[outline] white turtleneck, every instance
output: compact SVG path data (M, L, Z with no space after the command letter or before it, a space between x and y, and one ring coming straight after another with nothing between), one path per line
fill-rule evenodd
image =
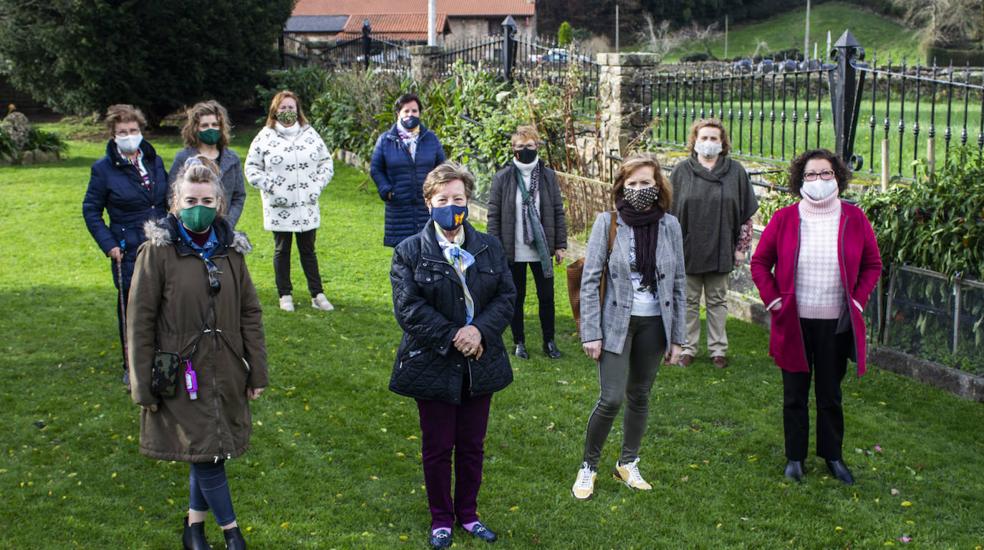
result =
M300 133L301 129L301 124L298 122L296 122L292 125L288 127L283 125L279 122L275 122L275 130L283 136L290 138L294 138Z
M540 258L533 243L527 245L523 239L523 218L524 214L523 203L523 194L517 187L516 194L516 199L515 207L516 211L515 224L515 241L514 246L515 250L514 259L515 262L539 262ZM513 159L513 163L519 171L526 189L529 190L532 173L540 159L528 164L519 162L517 159ZM534 207L539 213L539 192L533 197Z
M838 236L841 212L841 203L836 192L830 196L819 201L804 196L798 206L800 217L800 242L796 273L796 296L798 313L801 318L814 319L838 319L843 309L845 301L845 293L841 280L838 262Z

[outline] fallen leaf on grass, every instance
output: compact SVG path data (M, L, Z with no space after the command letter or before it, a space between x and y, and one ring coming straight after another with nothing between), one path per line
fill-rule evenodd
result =
M896 488L892 488L890 492L892 496L897 496L901 493Z
M906 500L907 501L903 501L901 504L902 507L911 507L912 505L912 503L911 502Z
M907 536L908 535L904 535L898 538L899 542L906 544L912 541L911 537Z

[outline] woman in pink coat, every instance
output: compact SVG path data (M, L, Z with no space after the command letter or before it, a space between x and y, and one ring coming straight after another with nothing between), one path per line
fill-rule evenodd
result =
M812 374L815 386L817 415L817 455L823 457L832 475L847 485L854 484L853 476L841 458L844 426L840 383L845 375L848 358L856 360L858 377L865 372L865 328L862 311L881 274L882 262L872 227L861 209L840 200L839 195L846 189L850 174L843 162L830 151L819 149L804 153L792 162L789 179L791 191L803 197L799 202L776 212L765 229L751 262L752 277L771 316L769 353L782 370L784 394L783 415L787 463L785 476L796 481L802 480L809 439L808 397Z

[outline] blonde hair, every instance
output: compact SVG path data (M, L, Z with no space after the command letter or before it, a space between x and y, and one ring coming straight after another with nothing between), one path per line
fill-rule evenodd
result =
M147 123L144 115L140 109L128 104L115 104L108 107L106 113L105 123L110 133L110 137L115 136L115 128L117 124L131 122L137 122L141 130L145 127Z
M731 149L731 144L726 130L723 124L719 119L712 118L706 119L699 119L692 124L689 133L687 147L688 151L692 154L694 153L694 146L696 142L699 130L706 127L717 128L720 132L720 139L722 146L721 156L727 155Z
M629 178L634 172L643 167L653 167L655 183L659 191L657 204L663 211L668 211L672 203L673 188L662 172L658 158L653 153L635 153L628 156L621 164L616 175L612 190L612 196L613 202L622 197L624 193L625 180Z
M304 127L308 122L303 112L300 98L294 92L287 90L283 90L275 95L272 100L269 109L266 123L266 127L273 128L277 122L276 115L281 103L285 99L290 98L294 100L296 104L298 117L297 121Z
M514 146L518 143L532 140L535 144L539 144L540 140L540 136L535 126L529 125L524 125L518 127L511 137L511 145Z
M470 199L474 193L475 183L475 179L471 172L463 165L450 161L442 164L433 169L427 176L423 185L423 197L426 203L432 196L439 191L439 188L456 180L460 180L464 185L466 198Z
M227 209L224 190L219 179L219 169L215 162L202 155L198 155L193 157L189 157L180 170L171 188L170 212L176 214L180 209L180 198L185 184L192 183L199 184L206 183L212 185L216 196L218 216L224 216Z
M198 134L198 128L202 118L210 115L215 116L219 124L220 140L216 145L220 149L227 147L230 141L230 131L231 127L227 110L221 104L214 100L197 103L187 110L187 120L181 131L181 135L186 146L196 148L201 144Z

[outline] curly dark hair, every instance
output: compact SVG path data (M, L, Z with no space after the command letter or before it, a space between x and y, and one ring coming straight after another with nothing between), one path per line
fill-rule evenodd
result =
M412 102L416 102L419 110L422 114L424 107L420 99L416 94L412 93L405 93L398 98L395 102L394 107L395 112L399 113L405 105Z
M789 189L792 194L799 196L803 181L803 176L807 162L814 159L824 159L830 162L837 181L840 194L844 193L848 187L848 183L851 177L851 173L844 162L832 152L826 149L816 149L805 152L793 160L789 168Z

